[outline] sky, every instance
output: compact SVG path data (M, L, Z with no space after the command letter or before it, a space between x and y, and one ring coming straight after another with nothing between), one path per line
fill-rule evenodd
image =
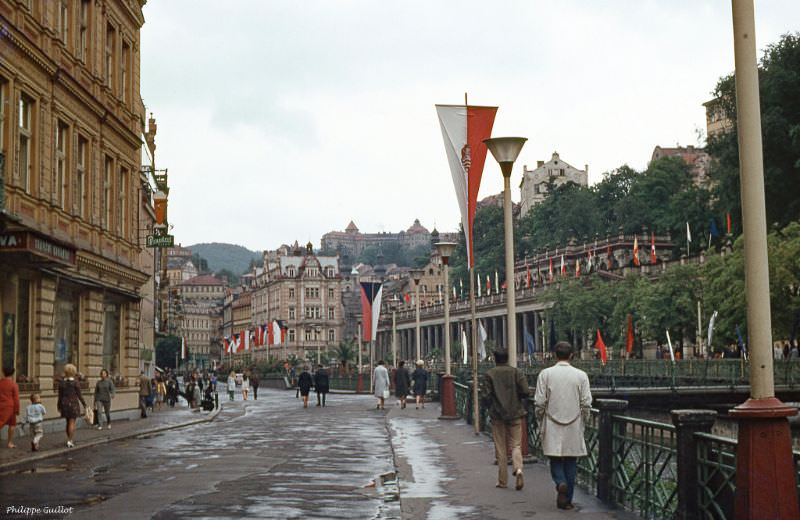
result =
M495 0L407 1L353 0L151 0L144 6L145 24L141 32L141 97L158 122L156 167L169 169L169 220L176 243L229 242L260 251L296 241L318 243L325 232L344 229L352 219L362 232L398 232L418 218L429 230L457 231L460 216L434 104L461 104L467 92L470 104L499 106L492 135L528 137L512 175L512 199L519 202L523 166L550 159L553 152L578 169L588 164L590 185L624 163L643 170L656 146L704 144L705 108L718 78L733 71L731 4L729 0ZM800 1L764 0L756 3L756 42L760 50L787 32L800 30ZM486 159L479 199L502 191L502 175L491 155Z

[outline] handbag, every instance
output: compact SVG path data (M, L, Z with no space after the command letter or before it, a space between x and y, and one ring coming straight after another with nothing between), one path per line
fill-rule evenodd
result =
M382 395L384 399L388 399L390 395L390 394L389 390L384 390L382 393Z
M94 422L94 413L92 409L93 408L86 407L85 410L84 414L84 418L87 423L87 424L92 425Z

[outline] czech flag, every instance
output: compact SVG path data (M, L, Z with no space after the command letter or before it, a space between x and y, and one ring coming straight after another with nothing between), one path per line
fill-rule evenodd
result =
M361 282L362 323L362 335L363 341L375 341L377 332L382 296L382 286L381 282Z

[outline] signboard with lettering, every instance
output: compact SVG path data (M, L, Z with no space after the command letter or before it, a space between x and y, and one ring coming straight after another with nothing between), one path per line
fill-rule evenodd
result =
M49 260L68 265L75 265L75 250L57 243L43 236L25 231L14 231L0 234L0 252L20 252L29 253L37 257L33 260Z
M174 236L170 235L148 235L146 238L146 246L153 248L165 248L174 247Z

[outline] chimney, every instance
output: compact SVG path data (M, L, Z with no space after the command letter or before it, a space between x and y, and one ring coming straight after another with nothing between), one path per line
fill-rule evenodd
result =
M588 177L588 175L589 169L588 164L585 164L585 168L584 170Z

